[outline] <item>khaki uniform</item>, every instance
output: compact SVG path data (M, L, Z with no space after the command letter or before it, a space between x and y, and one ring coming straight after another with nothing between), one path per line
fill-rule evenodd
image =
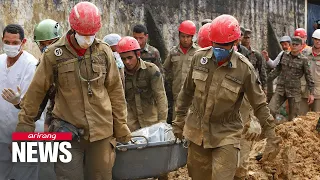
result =
M167 87L166 86L167 93L169 97L172 96L172 99L168 98L169 107L169 111L172 111L172 119L176 118L175 117L175 111L174 109L176 100L181 89L183 85L185 79L190 68L192 58L196 51L196 50L200 48L195 44L193 44L186 54L184 54L179 45L171 49L168 56L165 61L164 64L165 75ZM170 124L172 120L169 120Z
M66 177L66 179L75 179L70 177L80 177L76 179L83 179L83 172L78 171L76 165L83 162L83 149L88 148L92 149L99 160L85 165L91 170L90 179L94 179L94 177L101 177L101 179L111 179L111 168L114 162L104 160L113 155L114 149L116 143L113 137L117 138L126 136L130 134L126 121L127 112L125 98L119 73L111 49L103 42L97 39L93 43L86 52L84 57L80 58L68 42L65 35L54 44L49 47L42 56L41 62L30 85L28 90L21 103L22 108L19 114L19 122L15 131L22 132L34 132L34 124L33 119L37 114L39 106L51 84L54 82L54 69L56 69L58 74L57 83L57 90L53 112L55 120L61 119L84 131L83 138L86 142L88 146L79 148L74 145L80 142L72 142L75 148L72 147L72 156L80 158L73 158L71 163L65 164L63 168L59 167L60 163L56 163L55 169L58 179L62 178L66 175L62 169L67 170L70 178ZM98 77L101 77L89 83L83 79L91 80ZM95 144L99 144L103 144L96 150ZM54 125L51 129L57 129ZM92 95L88 94L92 91Z
M243 128L243 123L240 116L239 109L245 93L248 95L248 99L253 109L256 116L260 121L261 126L265 129L273 129L274 125L274 121L267 106L265 95L261 88L253 67L246 57L237 52L232 52L231 60L218 67L212 52L212 47L200 49L195 55L192 60L191 67L177 100L176 113L176 118L172 125L183 130L184 137L193 143L188 150L190 154L195 154L195 156L188 155L188 167L193 167L188 171L193 172L200 170L207 173L194 175L190 174L194 180L211 179L217 179L232 180L234 176L240 156L239 152L241 135ZM194 152L199 152L199 148L203 151L208 151L211 153L203 153L202 158L199 158L199 154ZM200 164L196 166L192 166L192 164ZM202 160L207 158L207 162Z
M304 77L303 77L301 82L302 86L302 99L300 107L300 111L301 115L305 115L311 108L311 111L318 112L320 111L320 55L314 56L312 52L312 48L307 49L309 50L303 51L306 53L304 53L307 57L310 63L310 66L311 74L314 80L315 85L314 90L314 99L315 97L313 104L309 105L308 106L308 101L309 91L307 90L306 81Z
M126 72L125 85L125 91L127 103L128 115L128 125L131 131L135 131L135 130L155 124L161 122L166 122L168 110L167 98L165 93L163 79L161 74L157 66L152 63L145 62L140 58L139 67L135 74L131 75Z
M261 78L260 78L262 85L263 89L266 89L266 77L267 79L266 73L265 62L260 53L251 49L249 50L245 47L241 45L238 48L238 52L242 54L247 57L255 69L255 71L258 77L263 77ZM244 135L243 134L240 143L240 158L239 167L237 170L236 176L239 177L246 175L247 169L247 165L249 157L249 153L250 153L253 142L245 139ZM254 116L252 107L251 107L247 97L245 94L242 104L240 108L240 112L243 123L243 125L250 123L251 118L255 118Z
M298 115L300 106L301 96L301 78L304 74L307 82L308 91L313 94L314 88L314 82L310 70L310 63L308 63L308 60L304 55L300 54L294 58L290 53L284 53L280 62L276 69L269 74L268 81L273 79L278 76L276 91L271 100L269 106L272 113L275 116L280 106L288 99L289 107L289 120L291 120Z
M159 68L161 73L163 73L163 66L161 60L160 54L158 50L157 48L156 50L156 48L152 46L147 43L146 43L145 47L142 49L141 50L141 54L140 58L147 62L150 62L155 64Z

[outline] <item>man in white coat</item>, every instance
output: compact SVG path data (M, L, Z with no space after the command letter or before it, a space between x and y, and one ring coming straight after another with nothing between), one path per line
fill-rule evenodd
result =
M15 24L10 24L4 28L2 40L3 42L3 51L6 53L0 55L0 89L2 92L0 100L0 153L0 180L6 179L25 180L25 179L32 180L38 180L38 163L12 163L10 150L8 148L12 141L12 135L18 122L19 107L14 107L19 105L20 101L26 92L32 79L33 78L38 61L34 56L27 52L22 50L26 41L23 28L19 25Z

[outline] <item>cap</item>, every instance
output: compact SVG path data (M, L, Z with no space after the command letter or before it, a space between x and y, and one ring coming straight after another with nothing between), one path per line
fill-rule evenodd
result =
M245 29L242 25L241 27L240 25L241 35L244 35Z
M244 32L244 36L248 37L252 37L251 36L252 31L249 29L245 29Z
M201 24L202 26L208 23L211 23L213 21L210 19L205 19L201 21Z
M292 44L302 44L302 39L300 38L301 37L295 36L291 38L292 42Z
M280 39L280 43L283 42L290 42L291 44L291 38L288 36L282 36Z

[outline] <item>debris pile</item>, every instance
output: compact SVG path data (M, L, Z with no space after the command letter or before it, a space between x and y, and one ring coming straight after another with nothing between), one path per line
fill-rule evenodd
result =
M316 125L320 116L320 113L309 112L306 116L301 116L290 122L286 122L277 126L276 131L277 134L282 137L281 149L277 157L271 162L259 162L255 159L259 152L263 152L266 142L264 139L255 143L250 154L250 158L248 166L248 173L245 179L252 180L309 180L320 180L320 134L316 129ZM169 174L169 180L184 180L188 179L187 168L182 168Z

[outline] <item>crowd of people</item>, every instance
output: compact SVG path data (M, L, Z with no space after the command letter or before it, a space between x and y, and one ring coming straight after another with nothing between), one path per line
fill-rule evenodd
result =
M0 179L32 180L38 179L39 163L12 163L10 152L11 136L12 132L34 132L36 127L48 132L72 132L74 137L70 151L73 157L70 163L56 162L54 168L57 179L86 179L90 180L99 179L108 180L112 179L112 169L115 159L116 142L129 143L133 131L161 122L171 123L176 138L188 140L188 160L187 165L189 176L195 180L228 180L245 178L247 172L246 166L253 143L256 139L267 138L267 144L261 161L269 161L275 158L279 151L281 140L275 133L275 117L283 103L288 101L288 121L309 111L320 111L320 83L317 79L320 74L320 28L313 32L313 47L306 46L307 32L301 28L296 29L293 36L284 36L279 39L283 50L275 60L270 59L267 51L260 51L251 46L251 37L255 34L251 30L240 26L236 18L230 15L221 15L212 20L206 18L198 32L194 22L185 19L179 26L179 43L170 50L166 59L162 61L159 51L148 43L148 30L142 23L133 27L131 36L122 37L116 33L108 34L101 41L96 36L102 25L100 12L96 6L89 2L80 2L74 6L69 15L70 28L64 35L59 23L51 19L45 19L34 27L34 40L42 53L40 61L22 48L26 42L23 28L16 24L7 25L4 29L2 38L4 54L0 55L0 84L2 95L0 102L1 123L0 148ZM268 83L277 86L272 96L267 98L268 92L273 92L273 88L269 89ZM156 176L159 180L168 178L167 174ZM197 32L197 42L192 41ZM43 123L38 119L45 119Z

